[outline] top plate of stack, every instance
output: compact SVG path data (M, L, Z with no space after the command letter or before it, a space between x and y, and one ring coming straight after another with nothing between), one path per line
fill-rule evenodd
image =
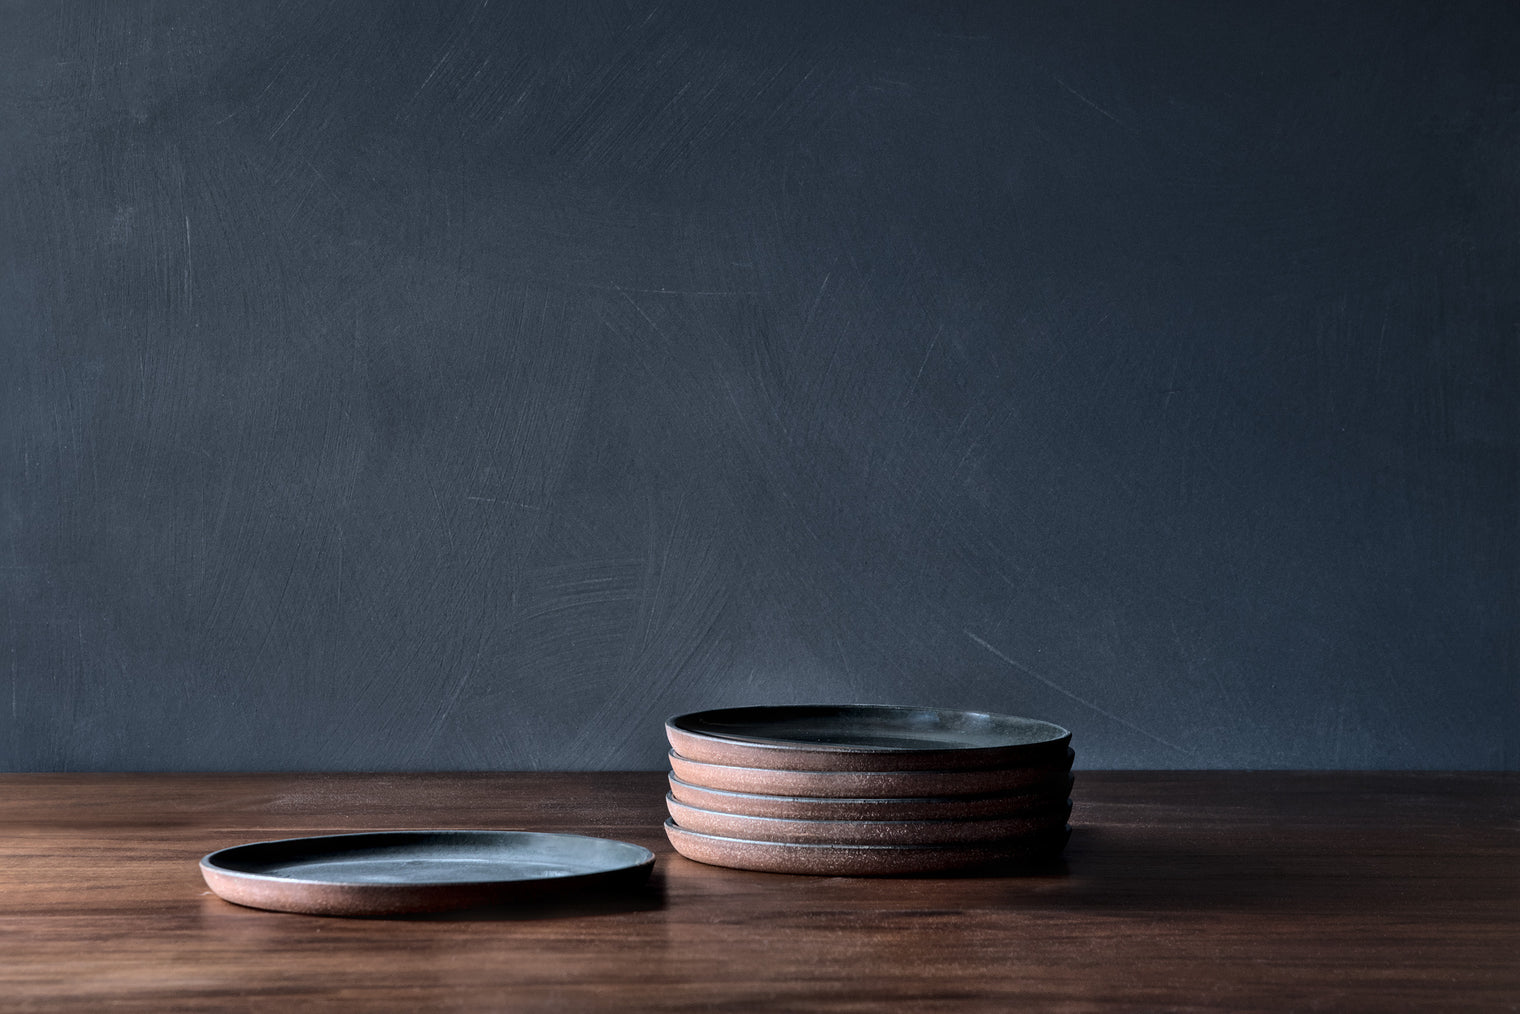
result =
M717 709L673 717L666 722L667 738L677 754L695 762L788 771L961 771L1058 765L1065 761L1071 733L1049 722L1012 716L931 708L864 705L798 705Z

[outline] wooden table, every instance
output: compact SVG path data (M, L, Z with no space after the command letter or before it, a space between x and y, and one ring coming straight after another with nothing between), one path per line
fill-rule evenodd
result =
M1520 1009L1520 776L1497 774L1080 773L1065 867L1030 876L917 879L801 878L710 868L673 855L662 835L664 777L656 773L387 775L0 775L0 1009L598 1009L1015 1009ZM389 920L315 918L237 908L207 893L195 865L202 853L246 840L359 829L433 827L519 828L593 833L637 842L658 851L656 874L643 894L606 902Z

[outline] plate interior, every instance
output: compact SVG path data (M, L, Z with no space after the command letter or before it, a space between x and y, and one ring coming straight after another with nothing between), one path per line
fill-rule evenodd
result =
M379 885L384 884L427 885L511 882L580 876L635 868L653 858L648 850L623 842L572 835L513 832L400 832L345 835L255 843L231 848L207 857L207 864L232 873L306 883Z
M1047 722L1012 716L936 709L863 706L796 706L721 709L677 717L670 722L677 728L695 734L749 742L798 747L831 747L878 750L966 749L1029 746L1055 742L1069 735L1066 730Z

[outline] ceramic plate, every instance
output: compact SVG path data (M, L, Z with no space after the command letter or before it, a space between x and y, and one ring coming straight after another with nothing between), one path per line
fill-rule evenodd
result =
M1058 761L1068 746L1072 734L1060 726L1033 719L985 713L926 708L856 705L721 708L674 717L666 721L667 736L674 751L692 760L727 765L804 771L817 770L885 771L982 769Z
M250 907L321 915L385 915L464 908L628 886L647 878L655 858L648 849L618 841L575 835L513 831L439 830L374 832L256 842L216 851L201 859L200 868L208 886L225 900Z
M697 833L667 820L664 827L675 850L688 859L712 865L765 872L841 876L899 875L1002 868L1046 862L1059 855L1071 832L1066 827L1044 839L1025 839L1012 846L918 846L802 844L753 841Z
M686 805L667 794L667 811L678 826L704 834L758 841L833 844L916 845L977 844L995 842L1004 847L1029 836L1046 835L1064 827L1072 809L1069 801L1018 817L990 819L865 821L807 820L746 816L712 811Z
M1047 808L1068 799L1074 785L1074 777L1062 772L1045 783L1013 793L980 796L904 798L835 798L766 795L713 789L687 783L673 775L669 776L670 793L678 802L708 810L747 816L811 820L933 820L1016 816L1034 809Z
M1042 784L1070 770L1075 754L1068 747L1059 761L1040 766L958 771L797 771L723 765L694 761L672 751L669 758L674 776L690 784L712 789L782 796L806 796L836 798L866 798L952 796L1018 792Z

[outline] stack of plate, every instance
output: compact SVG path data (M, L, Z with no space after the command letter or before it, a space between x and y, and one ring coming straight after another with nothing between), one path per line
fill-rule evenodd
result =
M671 768L666 832L678 853L703 863L770 872L840 875L873 875L936 872L1049 859L1059 854L1069 836L1072 752L1068 730L1044 721L993 714L921 708L853 705L728 708L679 716L666 722Z

